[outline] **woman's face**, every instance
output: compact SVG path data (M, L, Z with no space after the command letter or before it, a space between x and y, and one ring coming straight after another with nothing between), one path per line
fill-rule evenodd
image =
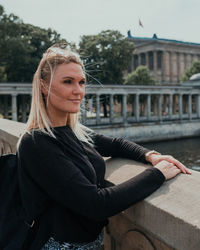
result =
M77 113L80 109L80 105L85 93L85 81L86 83L85 75L81 66L81 65L72 62L67 64L62 64L57 67L54 73L50 90L48 105L47 110L48 108L48 113L56 118L56 115L60 116L61 115L65 115L68 113ZM45 95L46 98L48 93L44 88L42 91Z

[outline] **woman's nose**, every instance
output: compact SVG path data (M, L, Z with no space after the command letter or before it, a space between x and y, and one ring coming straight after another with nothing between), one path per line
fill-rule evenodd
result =
M78 83L77 82L74 86L73 90L73 94L80 94L84 92L84 86L83 86Z

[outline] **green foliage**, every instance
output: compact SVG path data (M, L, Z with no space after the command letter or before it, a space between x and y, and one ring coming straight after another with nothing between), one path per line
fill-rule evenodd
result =
M181 77L181 82L184 82L189 80L191 76L195 74L200 73L200 61L194 61L191 66L192 67L190 67L187 69L186 70L182 78Z
M121 84L123 81L123 73L128 67L134 48L133 43L126 38L118 31L107 30L95 35L86 35L82 37L79 44L80 48L80 54L81 54L86 66L86 71L96 79L104 84ZM96 82L89 77L89 81Z
M30 24L26 24L18 17L13 14L7 15L4 11L3 6L0 5L0 67L3 67L5 73L7 77L7 82L28 82L32 81L32 78L35 71L43 53L48 47L57 42L66 42L65 40L61 39L60 35L55 31L51 29L44 29L34 26ZM4 81L1 78L0 81Z
M7 80L7 76L5 72L5 67L1 67L0 65L0 82L6 82Z
M145 66L138 66L136 70L129 74L126 78L124 84L141 85L155 85L156 83L155 79L150 75L150 73L149 69Z

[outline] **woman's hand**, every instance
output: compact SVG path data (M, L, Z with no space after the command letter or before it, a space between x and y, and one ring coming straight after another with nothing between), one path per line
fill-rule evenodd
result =
M180 169L181 172L185 174L191 174L191 172L180 162L172 156L170 155L160 155L155 153L151 153L153 154L147 155L149 156L145 159L149 162L154 166L160 162L162 161L166 161L173 164L174 165L179 169Z
M165 177L166 180L170 179L174 177L178 174L181 173L181 170L172 163L171 163L167 161L163 160L161 161L157 164L154 167L160 170Z

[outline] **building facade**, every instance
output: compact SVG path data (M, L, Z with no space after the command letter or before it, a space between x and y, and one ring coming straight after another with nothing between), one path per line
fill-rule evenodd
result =
M153 77L159 82L163 84L176 84L179 82L185 71L195 61L200 61L200 43L194 43L160 38L159 39L155 33L152 38L140 37L136 37L132 36L130 31L128 31L128 38L133 41L135 45L135 49L133 55L130 65L129 72L131 72L141 65L146 65L149 69Z

